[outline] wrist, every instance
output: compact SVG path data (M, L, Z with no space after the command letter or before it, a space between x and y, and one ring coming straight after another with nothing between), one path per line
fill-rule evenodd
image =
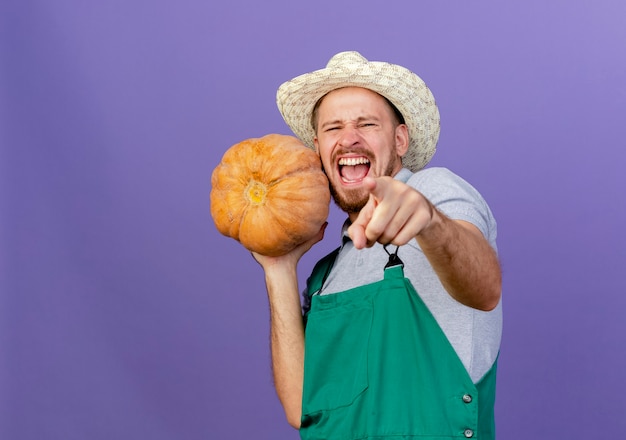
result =
M430 215L428 221L425 225L419 232L416 238L420 241L430 242L433 240L442 239L445 224L448 218L434 207L429 201Z

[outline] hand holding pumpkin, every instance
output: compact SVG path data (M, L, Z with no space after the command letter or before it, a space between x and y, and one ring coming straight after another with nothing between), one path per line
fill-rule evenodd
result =
M329 213L330 194L328 180L322 170L318 155L293 136L269 134L263 137L244 140L228 149L212 173L211 214L219 232L238 241L248 250L267 256L281 256L318 234Z

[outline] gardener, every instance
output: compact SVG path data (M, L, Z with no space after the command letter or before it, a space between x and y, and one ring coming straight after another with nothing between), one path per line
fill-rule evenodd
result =
M319 154L336 204L348 214L339 248L318 263L307 283L302 314L296 269L299 258L324 236L325 225L316 237L283 257L254 256L264 269L271 312L271 342L275 387L290 424L299 429L303 439L464 438L494 439L494 407L496 368L501 333L501 274L496 252L496 223L485 201L472 186L445 168L424 168L434 153L439 134L439 113L431 92L417 75L398 65L368 61L356 52L343 52L333 57L324 69L296 77L280 86L277 96L279 110L294 133Z

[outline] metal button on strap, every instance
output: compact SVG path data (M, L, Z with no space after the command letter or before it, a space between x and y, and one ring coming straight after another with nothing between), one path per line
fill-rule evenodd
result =
M462 398L463 402L467 403L471 403L472 401L472 396L469 394L464 394Z
M472 438L474 434L474 431L470 429L466 429L464 432L464 436L467 438Z

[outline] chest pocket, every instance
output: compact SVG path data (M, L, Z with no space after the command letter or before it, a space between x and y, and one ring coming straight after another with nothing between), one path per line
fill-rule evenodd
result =
M309 314L307 328L315 330L306 334L306 343L304 395L308 396L303 406L304 415L326 410L331 410L352 404L358 396L368 388L368 350L373 311L371 303L363 302L357 304L345 304L328 309L313 307L313 311ZM314 302L321 297L313 297Z

